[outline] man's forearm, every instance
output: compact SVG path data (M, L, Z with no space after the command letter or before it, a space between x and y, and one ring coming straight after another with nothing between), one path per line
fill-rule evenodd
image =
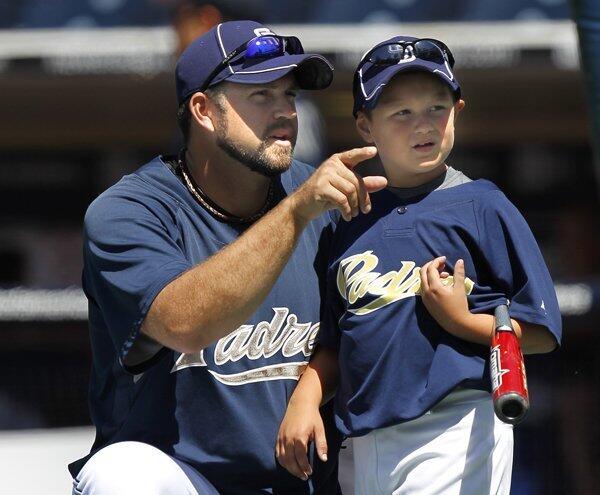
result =
M308 222L294 213L293 202L287 198L236 240L200 264L189 270L171 283L160 292L152 306L141 329L163 345L182 352L195 352L226 335L246 321L258 307L271 289L291 255L297 241Z
M354 165L374 156L377 151L373 146L348 151L334 155L324 162L302 186L256 223L234 242L176 279L161 291L153 303L142 326L142 331L163 345L181 352L196 352L239 327L254 313L271 289L291 255L302 232L308 223L328 210L337 208L347 220L370 209L369 193L382 189L388 183L384 177L361 177L350 170Z

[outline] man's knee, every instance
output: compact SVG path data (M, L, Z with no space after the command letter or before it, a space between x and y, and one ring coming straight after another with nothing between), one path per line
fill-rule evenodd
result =
M134 494L155 495L169 495L173 494L198 495L191 482L173 459L155 447L139 442L120 442L106 447L97 452L84 466L74 481L73 495L130 495Z

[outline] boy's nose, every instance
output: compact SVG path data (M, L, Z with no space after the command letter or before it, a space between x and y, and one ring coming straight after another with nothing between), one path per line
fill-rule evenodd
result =
M419 133L425 133L429 132L435 128L432 122L430 117L426 115L422 115L417 118L415 125L415 131Z

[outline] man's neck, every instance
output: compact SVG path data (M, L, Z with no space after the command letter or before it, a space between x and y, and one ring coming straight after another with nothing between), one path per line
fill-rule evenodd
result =
M259 212L267 200L271 179L251 170L246 166L228 156L218 148L209 153L203 152L197 147L190 147L185 154L186 164L195 181L206 195L219 207L236 216L243 218L249 217Z

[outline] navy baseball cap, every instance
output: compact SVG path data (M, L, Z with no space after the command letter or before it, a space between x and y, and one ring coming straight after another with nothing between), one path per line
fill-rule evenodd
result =
M323 89L329 86L333 78L333 67L323 56L316 54L305 54L298 38L276 35L271 29L255 21L244 20L225 22L217 25L189 45L179 58L176 68L176 88L179 105L192 94L217 84L225 80L243 84L265 84L276 80L293 71L300 89ZM246 56L246 43L257 39L252 47L252 56ZM267 48L277 45L280 51L260 52L266 43Z
M428 38L418 38L406 36L396 36L376 45L364 55L355 72L353 83L353 93L354 99L353 116L357 116L358 111L363 109L370 110L375 107L385 85L398 73L419 71L428 72L438 77L449 86L456 99L460 98L461 91L459 83L453 72L454 59L449 49L441 41Z

